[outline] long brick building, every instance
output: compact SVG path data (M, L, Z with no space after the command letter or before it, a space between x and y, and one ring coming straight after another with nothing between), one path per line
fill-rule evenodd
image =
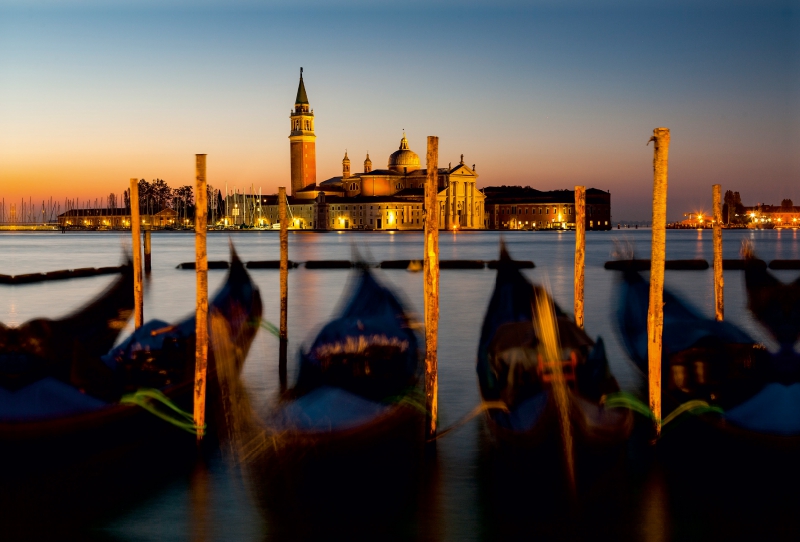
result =
M486 198L487 228L499 230L532 230L555 229L575 229L575 195L573 190L540 191L529 187L513 186L501 186L499 187L488 187L483 190ZM586 230L611 230L610 192L589 187L586 191Z

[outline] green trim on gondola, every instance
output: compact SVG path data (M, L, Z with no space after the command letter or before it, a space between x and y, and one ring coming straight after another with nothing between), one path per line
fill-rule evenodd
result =
M196 435L199 428L195 425L193 415L184 411L177 406L164 394L160 390L151 388L142 388L133 393L124 395L120 400L120 404L131 404L139 406L163 420L183 430ZM161 409L157 406L158 402L174 412L174 413ZM206 426L204 423L202 429L205 433Z

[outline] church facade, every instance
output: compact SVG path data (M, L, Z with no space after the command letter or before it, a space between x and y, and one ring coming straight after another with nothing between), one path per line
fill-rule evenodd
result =
M427 180L427 170L421 167L419 155L412 150L404 132L398 149L388 157L386 168L374 169L368 153L365 158L362 173L353 173L347 151L342 161L342 174L317 184L314 123L314 113L310 108L301 70L300 80L294 108L290 113L291 195L289 199L290 207L294 206L313 209L308 220L294 221L290 226L326 230L358 229L371 230L423 230L423 215L424 187ZM440 228L445 229L482 229L486 227L484 194L476 188L477 175L475 166L466 166L463 155L457 165L437 169L437 182L440 217ZM264 209L264 217L276 215L272 209Z

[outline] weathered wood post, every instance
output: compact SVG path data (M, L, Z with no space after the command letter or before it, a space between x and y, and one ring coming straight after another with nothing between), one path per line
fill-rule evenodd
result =
M438 258L439 208L437 199L438 193L438 136L427 136L427 175L425 187L424 248L424 316L426 348L425 363L426 429L426 439L431 439L436 435L437 429L438 407L438 344L439 298L439 262Z
M198 443L202 440L204 432L208 347L208 267L206 241L207 221L207 197L206 154L196 154L195 216L196 280L196 339L195 362L194 409L194 420L197 431Z
M585 199L586 191L585 186L575 186L575 211L576 239L574 273L574 316L576 325L582 329L584 326L584 295L585 273Z
M715 316L717 321L722 321L724 318L724 282L723 267L722 244L722 215L721 192L721 185L715 183L712 187L713 196L712 200L713 208L713 216L714 222L713 226L714 274L714 284Z
M288 301L288 231L286 187L279 187L278 192L278 206L280 226L280 235L279 239L280 249L280 308L279 337L279 380L281 389L285 390L287 382L287 360L288 340L287 323Z
M145 273L151 273L151 233L150 228L146 228L144 232L144 269Z
M134 277L134 321L135 329L140 328L143 324L143 284L142 267L141 244L141 221L139 209L138 182L137 178L130 178L130 184L131 226L132 242Z
M662 371L663 295L665 260L666 215L668 180L668 154L670 139L670 132L668 128L659 127L655 129L650 141L654 141L654 176L653 193L651 263L648 318L648 348L649 402L656 421L655 423L656 435L660 435L662 411L661 407Z

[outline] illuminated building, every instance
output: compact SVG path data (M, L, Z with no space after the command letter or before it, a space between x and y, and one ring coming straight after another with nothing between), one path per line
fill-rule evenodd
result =
M574 191L570 190L540 191L529 187L511 186L485 187L488 229L533 230L554 229L559 230L575 228L575 210ZM590 187L586 192L586 230L611 230L610 193Z

